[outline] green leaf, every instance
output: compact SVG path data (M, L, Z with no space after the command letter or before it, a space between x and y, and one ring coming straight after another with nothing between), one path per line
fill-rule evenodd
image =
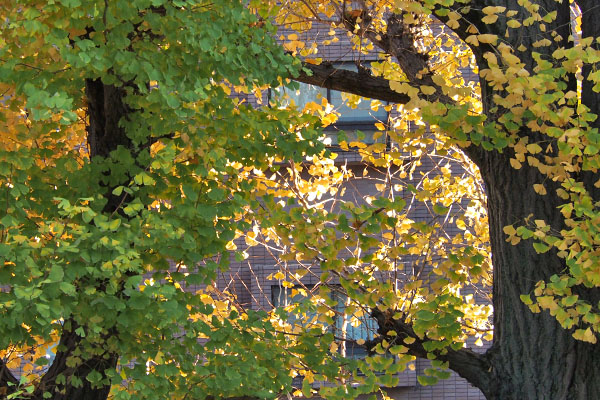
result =
M60 282L59 287L62 292L70 296L74 296L76 293L76 289L74 285L70 283L66 282Z
M531 295L520 295L520 298L522 302L526 305L529 305L533 304L532 300L530 296Z
M121 224L121 219L113 219L109 224L109 229L112 231L116 231L119 227Z
M438 378L436 377L424 375L418 375L417 378L418 382L422 385L425 386L434 385L438 382Z
M50 271L48 278L49 281L54 282L61 282L64 276L64 271L61 265L53 265Z
M437 214L441 215L445 215L448 213L449 209L449 208L443 206L437 203L433 205L433 211Z
M538 242L534 242L533 245L534 248L537 253L543 253L547 252L550 248L549 246L544 243Z

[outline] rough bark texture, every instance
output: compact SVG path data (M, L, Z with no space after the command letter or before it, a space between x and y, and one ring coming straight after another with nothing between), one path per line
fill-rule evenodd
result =
M557 208L562 202L555 194L551 183L547 184L548 196L538 196L531 186L544 180L536 169L526 165L517 171L509 165L510 151L488 152L471 145L467 153L480 168L486 185L494 272L493 300L494 312L494 340L492 348L483 356L467 350L438 354L439 358L449 362L450 367L480 389L490 399L596 399L600 391L600 347L575 340L571 332L562 328L555 319L546 312L534 314L520 300L519 295L532 292L536 282L565 271L566 264L552 252L537 255L530 241L522 241L516 246L505 241L504 226L523 223L526 218L541 219L559 230L563 225L562 217ZM522 28L507 40L514 49L523 44L527 50L516 53L530 72L535 66L532 56L533 42L544 37L551 38L553 46L534 49L539 53L546 54L545 59L551 59L552 52L559 46L571 47L567 39L571 33L571 17L568 0L537 0L541 10L546 12L557 11L557 18L548 25L545 33L538 30L536 24ZM430 84L427 75L417 74L416 70L423 71L427 61L426 57L419 57L418 50L410 45L412 40L409 30L402 27L402 15L389 15L388 20L388 34L377 36L366 28L360 34L371 38L374 44L394 57L414 85ZM463 39L472 34L467 31L468 24L473 23L480 33L491 33L503 38L507 27L501 17L495 24L487 25L480 21L484 16L480 11L487 6L504 6L510 10L522 10L517 0L471 0L469 12L454 32ZM596 0L576 0L582 11L583 37L600 37L600 9ZM379 321L381 336L390 329L416 338L410 326L387 317L376 309L372 314ZM584 80L582 102L595 113L600 114L600 95ZM336 72L329 72L328 87L363 95L355 89L358 73L347 85ZM498 117L489 111L494 107L491 88L482 79L481 84L484 109L489 121ZM490 44L472 48L480 70L487 68L483 54L494 49ZM590 173L582 173L579 178L590 190L596 200L600 200L600 192L592 186L598 177ZM600 298L599 289L579 290L578 295L595 305ZM418 340L408 348L413 355L423 357L426 353ZM530 137L530 143L539 140L533 132L523 129L519 135ZM382 100L391 98L387 88L381 95L371 96ZM564 40L556 43L551 36L552 31L560 34ZM583 71L585 77L594 67L586 66ZM567 82L569 88L574 89L575 81L571 79ZM350 22L349 29L353 30L355 25ZM600 117L595 123L600 127Z
M531 215L558 229L563 227L562 215L556 209L562 202L555 194L556 187L547 182L548 196L538 196L531 186L544 180L537 170L527 165L518 170L509 167L510 152L486 152L479 166L485 181L488 197L488 212L490 220L490 233L494 270L493 302L494 308L494 343L489 355L492 366L492 386L485 392L489 399L594 399L600 392L600 349L596 346L574 340L571 332L562 328L555 319L546 312L534 314L521 302L519 295L533 292L535 283L565 271L566 265L553 251L537 255L530 241L523 241L516 245L507 244L502 227L517 223L522 223ZM571 17L568 0L560 4L552 0L538 1L542 9L557 11L557 17L548 30L558 32L565 40L554 45L568 47L570 43L566 40L570 35ZM535 35L513 35L511 45L515 48L522 44L528 49L533 49L533 42L547 35L540 32ZM534 64L529 50L518 54L528 70L533 72ZM507 27L500 22L485 28L501 37ZM596 303L598 294L597 289L580 293L582 297ZM495 106L491 98L490 90L486 90L484 109L489 110ZM596 99L590 96L585 100L594 113L598 111ZM519 134L530 137L530 142L539 141L535 134L524 129ZM509 0L502 3L509 9L517 9L517 1ZM550 47L535 50L545 53L549 59L555 48ZM482 63L481 50L474 48L481 69L486 66ZM572 79L568 84L573 89L575 83ZM579 179L587 180L592 176L583 176ZM587 182L589 188L593 182Z

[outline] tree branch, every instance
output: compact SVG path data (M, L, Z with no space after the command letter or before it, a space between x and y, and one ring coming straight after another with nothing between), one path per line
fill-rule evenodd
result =
M405 24L401 14L391 14L387 19L387 31L383 33L371 30L367 18L357 31L355 21L344 17L344 24L346 29L355 34L367 38L378 47L395 58L406 76L410 85L417 88L423 85L433 87L436 91L431 95L421 95L429 101L438 101L447 105L455 105L456 103L451 97L444 93L443 89L433 81L433 74L429 68L427 55L420 52L415 43L415 39L410 27ZM411 100L408 95L396 92L390 88L390 81L381 77L376 77L362 71L357 72L334 68L331 63L324 63L316 65L305 62L303 71L294 79L301 82L393 103L406 104ZM462 149L477 165L481 165L483 151L481 147L472 144Z
M292 78L297 81L322 87L354 94L368 98L376 99L393 103L406 104L410 99L408 95L396 92L391 89L388 80L383 78L347 70L334 68L331 63L325 62L319 65L312 64L304 62L304 68L297 77Z
M493 389L492 381L491 366L487 354L479 354L467 348L463 348L459 350L455 350L448 348L443 351L437 351L433 352L437 359L448 363L450 369L454 371L478 388L486 395ZM428 340L425 338L420 338L414 331L411 325L400 319L394 319L392 312L384 312L378 309L372 309L371 316L376 319L379 325L378 332L380 336L376 340L380 341L384 339L391 343L409 337L415 339L412 343L408 344L404 342L400 343L409 349L407 353L420 358L427 358L431 353L424 348L423 343ZM396 332L396 336L391 336L387 334L391 331ZM371 343L372 348L377 343Z

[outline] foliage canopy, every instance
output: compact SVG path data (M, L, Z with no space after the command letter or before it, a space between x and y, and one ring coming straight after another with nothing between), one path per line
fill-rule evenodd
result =
M219 398L250 396L269 399L292 391L292 376L303 376L302 394L310 396L314 382L329 381L318 394L343 399L389 387L416 356L431 358L432 366L419 381L430 385L454 370L492 398L593 398L600 384L599 350L594 346L600 329L598 251L598 94L600 88L597 10L592 1L524 0L513 1L459 0L228 2L142 0L107 2L65 0L39 3L4 2L0 7L1 183L0 240L0 390L14 398ZM358 153L367 167L346 167L321 143L325 136L312 126L334 124L337 116L327 100L305 104L303 112L275 98L270 107L252 108L231 93L253 93L285 83L288 78L353 94L344 97L351 108L370 96L372 108L385 107L391 118L377 123L373 143L339 136L339 149ZM219 270L226 270L235 239L243 236L249 246L267 245L283 267L273 278L300 300L270 313L245 309L212 285ZM379 326L365 344L374 354L362 360L345 357L348 325L359 325L368 314ZM340 69L322 59L321 47L335 44L340 34L349 36L359 72ZM362 175L373 182L371 193L357 201L348 188ZM492 348L482 355L465 348L466 341L491 340ZM329 39L317 43L309 32L316 25L329 28ZM349 322L339 336L329 328L340 318ZM321 282L313 288L302 283L306 274L316 274ZM274 24L279 25L284 46L276 44ZM470 69L479 73L479 83L464 77ZM21 366L19 381L7 369ZM428 216L416 219L414 209L427 210ZM47 367L49 349L57 355ZM487 304L475 300L491 295ZM544 347L555 342L555 352Z

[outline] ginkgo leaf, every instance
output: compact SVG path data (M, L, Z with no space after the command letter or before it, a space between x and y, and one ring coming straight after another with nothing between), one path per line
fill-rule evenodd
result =
M507 26L514 29L521 27L521 23L519 21L512 19L508 21L507 22Z
M477 40L482 43L490 44L494 44L496 43L498 39L497 35L491 34L479 34L481 35L477 35Z
M534 191L539 194L542 195L546 195L547 193L547 191L544 185L542 184L533 184Z
M487 24L491 24L495 23L498 19L498 16L494 14L490 15L487 15L481 19L483 23Z
M436 89L434 87L425 85L421 85L420 88L421 92L426 95L431 95L435 93L436 91Z

